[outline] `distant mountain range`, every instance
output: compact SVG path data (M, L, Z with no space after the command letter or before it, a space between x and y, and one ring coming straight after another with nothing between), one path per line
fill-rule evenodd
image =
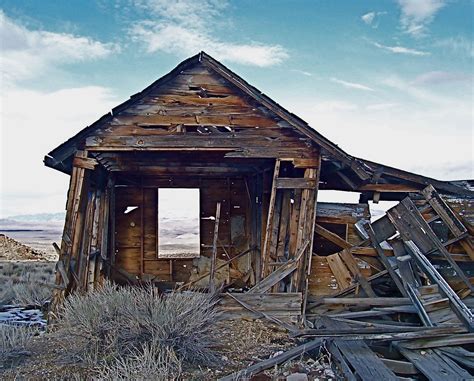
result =
M53 222L64 221L65 216L65 212L59 212L57 213L42 213L34 214L20 215L10 216L6 218L0 220L6 220L22 222Z

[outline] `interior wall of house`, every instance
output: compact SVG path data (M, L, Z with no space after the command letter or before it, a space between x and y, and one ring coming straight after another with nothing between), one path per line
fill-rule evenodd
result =
M218 263L226 261L250 247L251 236L250 221L250 202L249 183L251 179L244 177L189 177L169 176L165 178L144 177L140 178L124 177L118 180L115 186L114 231L115 237L114 251L115 265L133 275L160 281L186 282L193 278L193 274L202 273L209 266L212 252L217 202L221 202L221 209L218 236L217 257ZM193 221L199 224L199 233L200 249L199 258L191 258L179 249L180 235L186 234L186 225L191 221L177 220L174 227L176 236L176 258L164 259L159 257L159 236L158 221L161 208L158 202L158 190L170 188L180 189L185 188L199 189L199 221ZM249 260L232 264L234 271L226 271L239 277L249 270ZM127 208L132 210L126 213Z

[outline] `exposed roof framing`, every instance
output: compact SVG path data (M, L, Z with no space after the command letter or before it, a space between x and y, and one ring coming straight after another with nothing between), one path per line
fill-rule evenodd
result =
M183 71L197 64L202 64L224 78L241 91L259 103L307 137L323 149L323 154L340 163L341 167L352 172L362 185L373 181L377 170L383 170L383 175L394 177L398 179L424 185L431 183L438 189L445 192L473 196L474 192L450 183L432 179L353 157L347 153L307 124L304 120L293 114L264 94L219 62L204 52L200 53L183 61L173 70L153 83L142 91L132 96L128 100L114 108L91 125L85 128L68 140L50 152L44 159L45 165L69 174L72 155L78 150L85 139L106 123L111 122L114 117L148 95L151 91L173 79Z

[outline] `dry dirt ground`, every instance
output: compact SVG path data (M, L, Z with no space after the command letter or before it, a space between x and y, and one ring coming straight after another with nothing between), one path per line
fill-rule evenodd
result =
M180 379L185 380L216 380L227 374L243 369L247 366L275 355L296 345L280 327L257 320L221 321L216 328L216 335L219 339L219 345L215 349L222 361L220 366L212 367L196 367L184 369L184 373ZM53 332L42 334L33 339L27 353L23 356L9 369L0 370L0 378L4 380L94 380L97 376L97 369L83 365L71 355L74 351L74 342L65 342ZM272 368L250 379L255 380L286 380L288 375L298 373L305 373L309 380L332 380L336 379L323 353L316 353L311 356L305 356L278 367Z
M184 375L179 379L188 380L215 380L227 374L241 370L250 365L276 355L298 344L279 326L259 320L243 319L218 322L214 332L218 343L215 350L221 360L220 364L210 368L196 366L190 369L184 369ZM0 380L92 380L97 378L97 369L86 365L74 357L74 342L65 340L53 331L40 333L32 339L25 352L16 359L14 363L0 365ZM17 281L21 282L27 274L28 281L39 285L53 282L54 262L49 262L44 254L3 235L0 235L0 294L6 294ZM305 373L309 380L337 380L329 365L328 358L322 353L313 353L266 371L251 379L256 380L286 380L287 376L296 373ZM2 285L8 286L2 291Z

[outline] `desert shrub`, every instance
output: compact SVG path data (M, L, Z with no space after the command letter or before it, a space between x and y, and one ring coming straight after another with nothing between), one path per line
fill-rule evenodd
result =
M151 285L145 288L131 287L119 287L107 282L102 288L83 295L78 294L72 295L66 300L58 324L58 328L66 331L80 341L83 345L75 345L80 356L88 362L107 364L126 375L129 370L141 367L141 372L164 372L172 369L176 370L181 368L181 364L207 364L218 360L212 349L214 344L212 332L218 316L215 307L216 299L209 295L195 292L175 293L160 296L157 289ZM152 365L153 361L147 361L152 356L157 364ZM107 374L104 370L103 377L107 378Z
M25 274L22 278L20 282L16 283L13 287L14 295L13 302L17 304L24 305L28 305L42 307L51 297L52 291L51 287L43 282L38 281L33 277L29 274Z
M21 262L15 263L7 262L2 264L2 268L0 274L0 305L9 304L16 304L41 307L50 299L52 290L52 284L54 284L53 269L55 265L51 263L25 262Z
M13 288L14 284L13 285L13 280L6 278L2 281L0 281L0 306L2 305L11 304L13 301L15 297L15 293Z
M33 328L25 326L17 326L2 324L0 326L0 363L6 364L19 358L25 355L28 355L27 346L32 337L37 333L37 330Z
M157 350L158 347L146 344L140 350L132 352L127 356L118 356L113 363L103 365L98 372L98 379L105 381L125 381L130 380L134 381L151 380L178 380L182 372L181 366L181 362L173 351L169 349L161 350Z

